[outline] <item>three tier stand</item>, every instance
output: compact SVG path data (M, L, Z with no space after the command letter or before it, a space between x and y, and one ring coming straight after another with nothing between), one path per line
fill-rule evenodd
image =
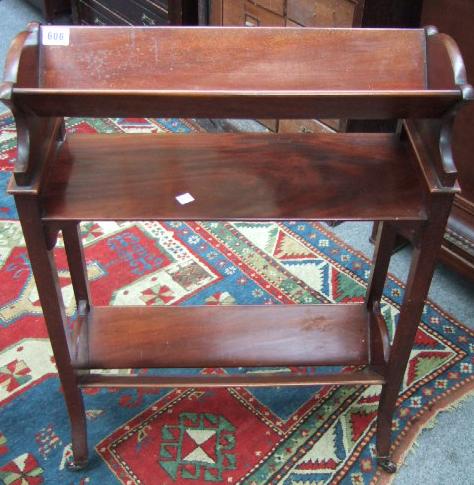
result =
M16 202L72 426L74 465L80 469L88 460L86 422L81 387L175 387L323 385L382 385L377 430L378 464L391 473L397 469L390 458L392 416L426 297L454 194L458 191L449 135L457 108L473 97L456 43L433 28L409 30L392 29L64 27L31 25L15 39L9 52L0 98L14 113L18 135L18 154L9 188ZM364 304L188 307L92 306L78 223L99 220L229 220L268 221L293 220L380 220L371 276ZM399 131L392 134L134 134L66 135L63 116L111 117L308 118L399 119ZM392 340L379 307L395 237L399 232L412 240L414 251L398 323ZM352 366L354 371L301 376L272 373L244 375L189 375L187 367ZM77 306L78 320L70 333L53 256L59 230L63 237ZM103 374L96 370L125 368L183 368L181 376L126 376Z

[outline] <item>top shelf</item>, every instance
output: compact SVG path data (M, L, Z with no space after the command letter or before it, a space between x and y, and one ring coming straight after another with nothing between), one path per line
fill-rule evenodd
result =
M115 116L251 117L260 116L293 118L318 117L385 118L437 117L463 97L455 81L452 56L448 48L427 49L427 35L424 29L411 29L217 28L39 26L17 39L17 50L13 49L9 58L6 80L12 84L12 95L16 104L43 116ZM67 45L44 45L50 31L67 32ZM431 83L430 52L435 52L435 68L445 73L441 82Z
M68 90L118 90L194 92L239 91L263 92L370 91L424 90L426 86L424 39L424 30L370 30L334 29L216 28L77 28L71 27L69 46L42 46L40 70L41 74L37 87L41 89Z

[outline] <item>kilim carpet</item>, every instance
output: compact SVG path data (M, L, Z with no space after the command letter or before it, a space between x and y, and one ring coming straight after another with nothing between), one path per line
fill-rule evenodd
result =
M91 458L89 469L75 474L64 469L71 457L69 428L58 379L20 229L11 199L3 195L16 152L14 123L8 112L0 115L0 215L0 315L1 335L0 358L0 482L9 485L50 483L55 484L271 484L314 485L333 483L356 484L381 483L390 480L374 467L374 435L379 386L196 390L86 390L86 400ZM121 223L89 223L82 226L94 302L98 304L182 305L269 304L361 301L369 272L369 262L360 254L337 239L321 224L289 221L280 223L213 222ZM400 460L427 419L473 388L474 334L431 302L427 303L403 385L393 425L394 455ZM90 121L70 118L68 130L80 132L131 132L192 131L193 124L179 120L112 119ZM404 291L402 283L390 277L383 301L383 312L392 332ZM61 243L56 255L68 314L75 323L73 296ZM281 373L304 373L319 372L312 368L280 368ZM255 372L247 369L197 369L192 372Z

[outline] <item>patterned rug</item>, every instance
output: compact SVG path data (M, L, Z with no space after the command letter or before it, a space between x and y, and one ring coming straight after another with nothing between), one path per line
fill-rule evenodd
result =
M8 113L0 114L0 332L0 484L19 485L48 483L75 484L269 484L316 485L334 483L357 485L390 481L374 467L374 433L379 387L331 386L299 388L192 390L97 389L85 391L91 460L87 470L73 474L64 468L71 455L68 421L20 229L12 202L3 192L16 151L14 123ZM361 301L369 272L369 261L335 237L324 225L289 221L281 223L210 222L124 223L90 223L82 225L94 304L184 305L269 304ZM401 458L428 419L473 388L474 334L431 302L427 303L403 385L393 425L394 456ZM69 119L68 130L81 132L114 131L132 132L189 131L197 127L181 120L114 119L93 121ZM390 277L383 301L383 312L393 333L404 285ZM59 272L68 313L74 321L73 296L62 247L57 252ZM193 372L256 372L250 369L197 369ZM280 368L281 373L304 373L319 372L312 368Z

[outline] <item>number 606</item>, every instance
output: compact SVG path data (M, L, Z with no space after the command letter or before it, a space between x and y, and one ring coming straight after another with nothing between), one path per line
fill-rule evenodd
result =
M49 41L60 41L64 40L64 32L54 32L50 31L49 33L48 31L47 37Z

